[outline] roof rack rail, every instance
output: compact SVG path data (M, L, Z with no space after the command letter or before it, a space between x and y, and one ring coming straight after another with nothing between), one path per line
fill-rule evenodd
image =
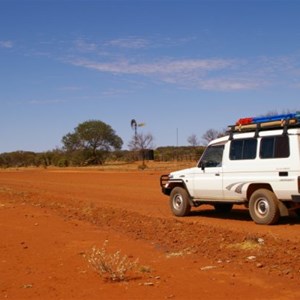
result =
M232 138L232 133L237 132L248 132L255 131L255 135L258 136L259 131L271 129L284 129L284 134L288 134L287 133L288 128L300 127L300 112L294 113L269 116L265 117L247 118L243 118L238 120L235 125L229 125L227 131Z

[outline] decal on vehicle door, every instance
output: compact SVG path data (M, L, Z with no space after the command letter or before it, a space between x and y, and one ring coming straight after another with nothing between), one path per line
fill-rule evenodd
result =
M234 188L234 192L240 194L242 194L242 190L244 186L252 182L237 182L232 184L231 184L226 187L226 188L228 191L232 191Z

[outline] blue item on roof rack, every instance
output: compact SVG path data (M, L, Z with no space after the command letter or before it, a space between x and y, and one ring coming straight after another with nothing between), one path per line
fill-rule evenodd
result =
M297 119L300 123L300 112L298 112L294 113L284 114L271 116L261 117L257 117L253 118L252 122L255 123L261 123L274 121L278 121L292 119Z

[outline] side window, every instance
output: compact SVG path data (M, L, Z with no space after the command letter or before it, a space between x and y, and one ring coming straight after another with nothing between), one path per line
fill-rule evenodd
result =
M198 167L206 168L213 167L221 167L222 165L223 153L224 149L224 145L220 145L216 146L211 146L207 148L200 161Z
M290 153L289 144L289 139L287 135L281 135L283 136L263 137L261 141L260 152L260 156L262 159L277 158L284 158L289 157Z
M230 150L230 159L233 160L239 160L254 159L256 158L257 148L257 139L251 138L253 139L240 139L231 141Z

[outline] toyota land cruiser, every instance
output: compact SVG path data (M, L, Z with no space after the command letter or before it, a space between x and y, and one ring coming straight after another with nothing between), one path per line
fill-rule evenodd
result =
M300 113L298 113L259 118L247 118L241 119L234 125L229 127L227 135L211 141L195 167L174 172L161 176L160 181L162 192L170 197L170 207L175 216L184 216L188 215L192 207L196 207L202 204L212 204L218 212L230 212L234 204L242 204L249 208L250 216L256 224L276 224L280 216L287 216L293 209L297 214L300 210Z

